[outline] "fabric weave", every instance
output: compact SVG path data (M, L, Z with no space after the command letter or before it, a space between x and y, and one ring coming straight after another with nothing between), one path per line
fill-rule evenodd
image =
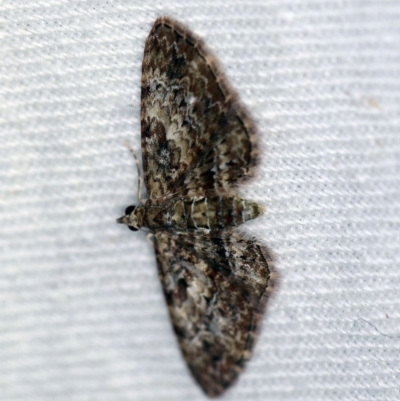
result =
M280 288L270 305L253 358L237 384L222 398L228 400L275 401L398 400L400 384L400 52L400 3L395 0L311 0L155 1L3 0L0 4L0 177L0 401L163 400L201 400L206 399L187 372L171 328L157 275L154 252L142 233L133 233L114 223L127 205L136 202L136 174L134 161L124 145L124 139L140 150L139 106L141 65L144 42L154 20L161 15L173 16L202 36L221 61L230 80L257 121L264 149L259 177L242 191L245 196L266 205L266 216L246 224L246 230L261 239L274 251L281 277Z

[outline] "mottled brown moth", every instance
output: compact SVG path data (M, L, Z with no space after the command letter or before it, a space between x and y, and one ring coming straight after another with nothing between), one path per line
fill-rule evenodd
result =
M212 397L219 395L234 382L245 362L250 357L268 297L273 287L273 275L269 253L258 241L243 234L236 227L263 214L263 207L255 202L244 199L236 193L238 187L254 176L259 159L258 137L254 123L220 68L218 63L203 41L184 26L167 16L156 20L146 41L142 69L141 94L141 143L144 180L147 196L146 200L141 200L141 185L139 185L139 205L127 207L125 215L117 220L135 231L145 227L152 232L159 275L173 326L184 357L192 374L206 394Z

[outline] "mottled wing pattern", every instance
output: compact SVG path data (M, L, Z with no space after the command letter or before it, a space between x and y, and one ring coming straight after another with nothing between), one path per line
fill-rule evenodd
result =
M253 240L245 238L237 232L225 232L218 236L213 237L203 234L172 233L167 231L159 231L155 234L155 245L159 274L174 327L184 356L194 377L209 396L216 396L223 392L237 377L244 362L249 358L267 298L272 288L272 276L269 265L270 258L267 251Z
M247 112L239 102L236 94L228 83L215 58L206 47L202 40L179 23L166 17L157 19L146 41L142 68L141 109L142 153L145 184L150 199L164 199L174 195L194 195L228 191L253 175L253 170L257 163L258 149L256 131L253 123Z

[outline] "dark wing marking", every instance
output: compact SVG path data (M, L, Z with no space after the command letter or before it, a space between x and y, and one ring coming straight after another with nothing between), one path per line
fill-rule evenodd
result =
M167 198L176 194L188 195L224 192L230 190L254 174L254 168L257 163L258 147L255 127L248 113L239 102L236 94L228 83L215 58L206 47L203 41L179 23L163 16L156 21L146 41L142 68L141 111L142 150L145 185L150 199Z
M195 379L209 396L217 396L235 381L244 363L250 356L267 298L271 291L273 284L269 255L267 250L252 239L247 239L235 232L222 233L219 237L210 237L204 234L194 235L157 231L155 235L155 246L159 275L174 328L185 359Z

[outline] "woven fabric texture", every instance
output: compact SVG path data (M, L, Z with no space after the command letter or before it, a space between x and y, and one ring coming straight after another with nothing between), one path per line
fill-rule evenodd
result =
M189 375L174 338L158 280L154 252L142 233L133 233L114 222L136 198L137 173L133 159L123 144L127 138L135 149L140 149L140 75L144 42L155 18L163 14L175 17L203 37L221 61L226 73L257 121L264 149L259 179L241 191L248 198L264 203L267 211L263 217L246 225L246 229L266 242L275 254L281 278L280 288L269 307L253 358L236 385L223 396L224 400L279 401L400 400L400 2L375 0L247 0L150 1L2 0L0 8L0 401L100 401L201 400L206 399Z

